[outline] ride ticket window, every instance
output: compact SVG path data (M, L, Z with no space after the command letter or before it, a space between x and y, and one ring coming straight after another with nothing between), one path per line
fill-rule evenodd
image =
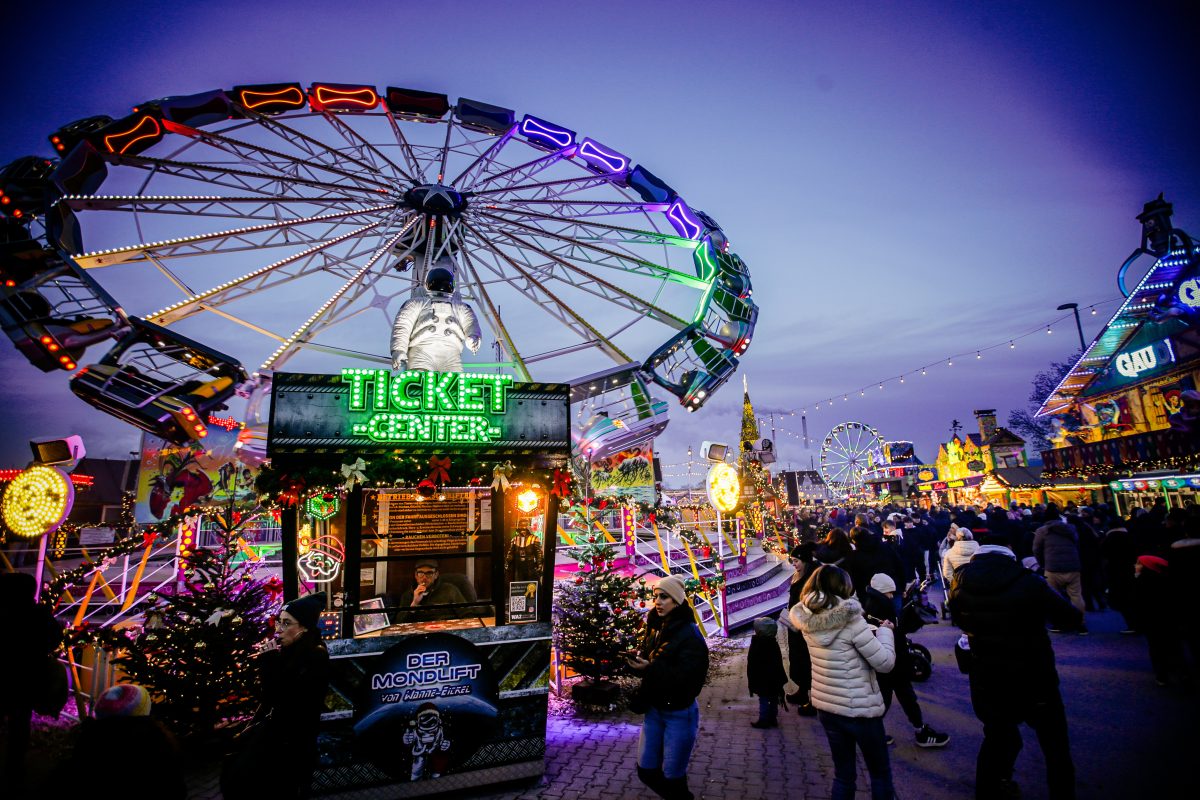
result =
M379 635L493 625L496 621L490 489L444 488L427 495L411 489L364 491L359 586L360 612L354 626L357 635Z

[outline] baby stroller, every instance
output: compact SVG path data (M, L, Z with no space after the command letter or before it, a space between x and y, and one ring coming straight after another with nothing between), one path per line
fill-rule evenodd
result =
M929 601L926 591L932 580L928 578L920 582L914 581L906 590L902 607L897 619L897 627L907 638L910 670L912 682L923 682L928 680L931 675L933 666L931 652L924 646L911 640L911 635L927 624L938 624L938 612Z

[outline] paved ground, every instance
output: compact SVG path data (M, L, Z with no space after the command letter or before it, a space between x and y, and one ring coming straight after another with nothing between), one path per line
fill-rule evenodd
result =
M1091 636L1053 635L1061 675L1081 798L1197 798L1194 762L1200 748L1196 719L1200 719L1200 694L1195 687L1157 687L1151 677L1143 639L1118 635L1120 619L1112 612L1088 615ZM748 727L756 713L756 701L745 693L743 651L737 651L725 663L701 696L701 731L690 774L691 789L700 797L744 800L827 797L833 769L819 721L788 714L777 730L759 731ZM973 796L974 762L982 732L970 709L966 679L953 665L952 645L958 631L946 622L926 628L913 637L933 650L936 664L931 680L917 687L927 721L952 735L950 746L936 751L917 748L900 709L894 705L885 722L898 743L890 750L898 795L902 800L966 798ZM550 719L545 778L537 785L475 795L478 800L532 800L536 798L593 798L611 800L652 796L637 782L634 767L640 717L620 713L593 718L554 715ZM1032 732L1024 728L1026 746L1019 759L1015 776L1027 800L1046 797L1043 762ZM192 798L218 798L215 764L200 767L188 777ZM868 784L860 762L859 795L865 797Z

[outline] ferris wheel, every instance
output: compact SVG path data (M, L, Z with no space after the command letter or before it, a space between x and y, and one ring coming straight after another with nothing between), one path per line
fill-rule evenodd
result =
M820 472L827 486L838 493L851 494L863 489L865 473L882 462L884 442L879 433L872 427L858 422L850 421L837 424L823 440L820 455Z
M424 275L436 265L453 271L456 289L480 317L493 346L466 369L509 369L518 380L561 381L623 368L632 420L660 415L651 386L673 395L692 412L731 377L751 341L757 318L748 269L718 223L625 153L556 123L487 103L425 91L368 85L279 83L241 86L141 103L125 118L87 117L51 133L54 158L24 157L0 169L0 203L9 247L0 261L0 322L23 355L43 370L76 370L85 349L109 341L109 353L74 376L71 390L91 404L175 442L203 436L205 411L223 406L236 392L249 398L248 423L261 419L273 372L286 368L320 372L347 365L389 367L388 334L398 306L423 292Z

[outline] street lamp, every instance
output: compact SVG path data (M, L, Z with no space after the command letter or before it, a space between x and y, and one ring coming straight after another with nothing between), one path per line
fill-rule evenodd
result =
M1058 311L1070 310L1073 312L1079 337L1081 351L1086 350L1086 345L1082 329L1077 303L1066 303L1057 307Z

